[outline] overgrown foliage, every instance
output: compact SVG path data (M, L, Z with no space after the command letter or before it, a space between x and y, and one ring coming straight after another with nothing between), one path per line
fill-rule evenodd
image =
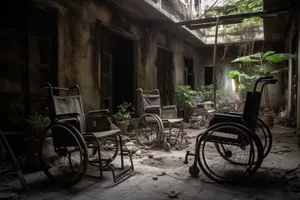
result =
M180 108L192 108L196 106L196 102L197 92L191 89L192 88L188 85L182 85L178 84L180 85L176 85L175 90L175 96L177 104Z
M131 103L125 102L124 102L118 106L118 112L112 116L113 118L116 122L120 122L129 123L131 119L131 115L133 114L134 108L133 108Z
M271 65L274 64L286 61L290 59L294 59L296 56L292 54L284 53L277 53L274 51L269 51L267 52L260 52L246 56L239 57L233 60L232 63L240 63L238 66L240 70L235 70L230 72L226 75L228 79L234 79L237 85L238 91L242 92L247 91L252 89L254 81L261 76L273 75L289 70L285 67L277 69L272 68ZM246 63L252 66L251 70L246 73L243 66ZM269 109L269 100L268 93L266 87L266 102Z
M202 97L204 101L212 101L213 103L214 99L214 95L213 86L212 84L210 85L200 86L199 91L200 92ZM221 98L222 94L223 95L221 91L220 90L216 90L216 101L219 102Z
M32 134L33 134L33 137L37 137L38 138L43 132L47 127L48 126L49 126L51 122L48 116L47 116L36 112L31 115L29 115L27 119L24 120L28 123L28 124Z
M244 13L254 12L258 12L263 10L263 7L262 0L228 0L225 4L225 11L221 12L218 12L214 10L207 12L206 16L210 17L214 17L224 15L234 15ZM252 17L254 18L245 19L241 22L243 23L236 24L232 24L224 25L221 31L224 34L228 33L241 32L248 33L249 29L257 27L261 25L262 25L263 21L260 17Z

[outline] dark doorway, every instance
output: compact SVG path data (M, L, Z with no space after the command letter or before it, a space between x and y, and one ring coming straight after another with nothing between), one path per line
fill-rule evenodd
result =
M134 60L134 42L121 36L116 34L105 26L101 26L101 104L101 108L109 109L112 112L116 112L118 106L124 101L134 104L135 85Z
M213 67L205 67L204 70L204 77L205 75L204 80L204 85L209 85L213 84Z
M292 59L292 102L291 107L292 105L291 114L292 115L295 125L296 123L297 116L297 112L298 94L297 96L298 90L298 70L299 66L298 65L298 58L299 60L298 56L296 59ZM297 55L298 47L298 35L295 35L292 41L293 46L292 47L292 53Z
M19 3L15 1L10 3L6 2L1 6L0 46L0 108L1 112L0 117L0 128L5 131L18 131L17 129L23 130L22 125L24 121L23 119L36 105L32 100L34 97L36 99L42 95L39 86L46 81L56 86L57 82L57 22L55 10L41 7L36 7L27 2Z
M169 105L173 103L173 53L164 49L160 48L157 48L157 86L160 92L161 100L161 101L163 105Z
M124 101L134 104L134 88L135 90L134 83L134 42L131 40L122 37L118 35L114 34L113 39L113 96L113 108L115 112L118 106Z
M184 68L185 66L184 70L185 80L185 84L190 86L193 90L194 88L194 63L193 59L185 57L184 58Z

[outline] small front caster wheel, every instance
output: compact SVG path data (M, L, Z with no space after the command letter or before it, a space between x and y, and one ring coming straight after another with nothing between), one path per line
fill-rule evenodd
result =
M170 151L171 150L171 146L170 143L166 142L164 142L164 150L166 151Z
M192 177L197 177L200 173L200 169L197 165L193 165L189 168L189 172Z

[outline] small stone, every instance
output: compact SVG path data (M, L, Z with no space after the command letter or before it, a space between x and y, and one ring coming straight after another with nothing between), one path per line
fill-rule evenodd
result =
M151 147L147 147L146 145L145 150L151 150Z
M154 159L158 161L162 161L163 159L163 157L161 156L155 156Z
M135 152L135 155L140 156L142 152L140 151L142 150L139 150Z
M191 139L192 137L193 136L187 135L186 134L186 139Z
M155 176L151 178L154 180L158 180L158 178L159 177Z
M171 199L178 198L178 194L180 193L174 191L170 191L172 192L169 192L168 197Z
M162 176L166 175L166 172L163 171L163 172L157 174L157 176Z
M148 154L148 158L152 158L151 159L155 156L152 154Z
M140 148L142 153L147 153L148 151L144 149Z
M132 142L127 142L126 141L125 146L134 146L134 143Z

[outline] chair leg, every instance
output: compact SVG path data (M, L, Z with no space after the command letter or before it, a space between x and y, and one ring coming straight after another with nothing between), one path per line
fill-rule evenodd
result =
M29 192L29 188L27 183L24 177L24 175L19 164L19 163L16 158L10 146L5 138L3 134L0 129L0 141L3 143L4 147L9 154L12 160L13 165L17 174L22 185L26 191L27 192Z
M123 149L122 138L120 133L117 134L119 141L120 149L121 163L121 169L124 169L124 154Z
M100 142L97 140L96 140L98 155L99 163L100 177L100 178L104 178L103 177L102 162L100 161L102 161L101 154Z

